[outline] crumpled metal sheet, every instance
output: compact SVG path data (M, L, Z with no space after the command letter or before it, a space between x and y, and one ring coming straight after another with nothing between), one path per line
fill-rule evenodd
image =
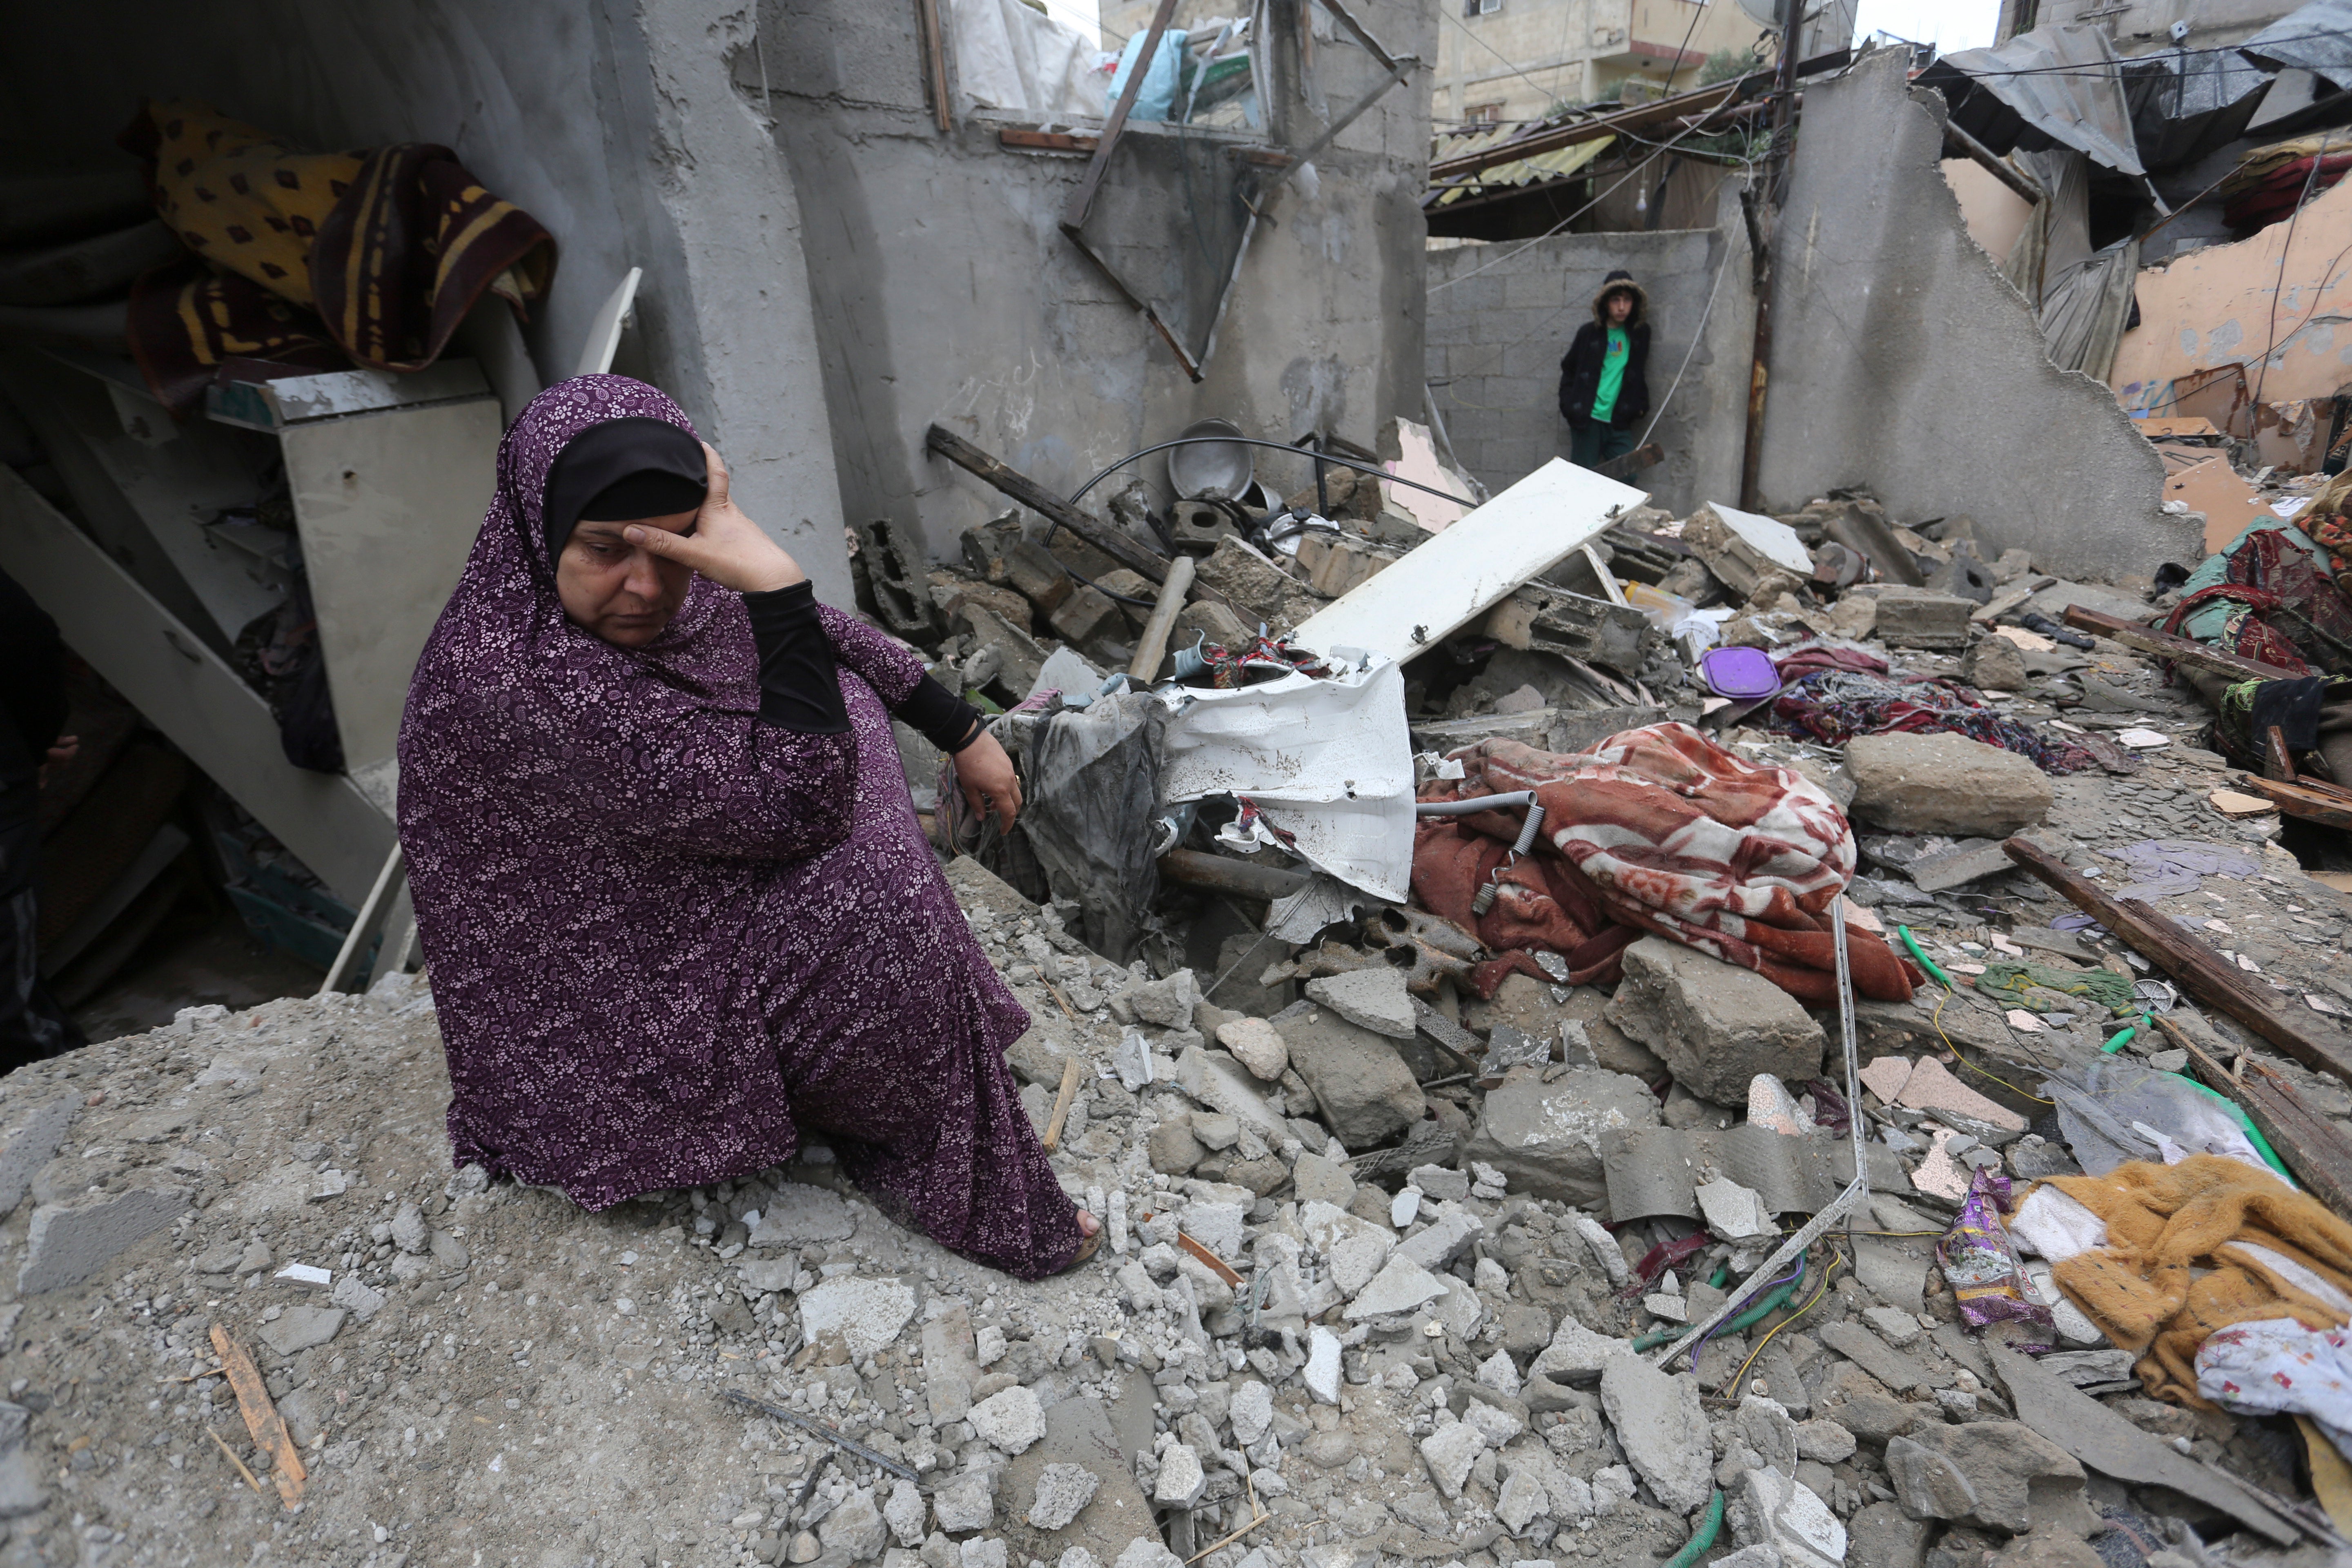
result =
M2315 0L2273 23L2239 47L2239 53L2261 66L2273 69L2299 68L2312 72L2339 88L2352 86L2352 0Z
M2154 172L2173 169L2192 162L2240 137L2267 95L2273 75L2236 52L2178 49L2130 58L2122 67L2138 153L2147 167Z
M1700 1181L1718 1175L1759 1193L1768 1212L1815 1214L1836 1197L1853 1177L1851 1142L1832 1136L1793 1137L1748 1123L1727 1130L1649 1128L1612 1130L1601 1134L1601 1148L1612 1222L1665 1215L1701 1218L1694 1189ZM1915 1191L1894 1151L1873 1142L1868 1156L1873 1190L1900 1194Z
M1957 51L1939 59L1918 77L1916 85L1939 89L1947 100L1952 122L1997 153L2065 145L2108 167L2136 177L2144 174L2118 58L2105 33L2090 23L2038 26L1995 47Z

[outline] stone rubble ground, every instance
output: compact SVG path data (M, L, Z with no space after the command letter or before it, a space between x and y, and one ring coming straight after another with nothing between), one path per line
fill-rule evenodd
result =
M790 1167L586 1215L558 1194L448 1171L446 1077L429 1000L394 980L368 998L285 999L232 1016L215 1007L0 1079L0 1330L8 1343L0 1447L0 1565L123 1563L854 1564L919 1568L1373 1568L1376 1558L1491 1567L1656 1562L1683 1544L1717 1489L1728 1502L1717 1563L2091 1564L2102 1510L2134 1507L2168 1531L2179 1563L2320 1562L2232 1540L2207 1549L2179 1532L2218 1526L2177 1499L2091 1473L2012 1415L1929 1258L1952 1205L1924 1190L1878 1196L1855 1255L1819 1302L1731 1380L1782 1315L1709 1342L1692 1372L1660 1373L1626 1354L1630 1336L1719 1303L1715 1266L1759 1260L1754 1247L1722 1241L1626 1295L1655 1223L1605 1230L1601 1131L1632 1124L1702 1130L1803 1103L1749 1092L1757 1071L1796 1085L1835 1063L1819 1021L1749 976L1638 943L1618 997L1514 977L1460 1023L1551 1042L1557 1058L1423 1095L1384 981L1314 982L1307 999L1261 1020L1202 1002L1189 973L1156 980L1109 963L968 860L950 868L973 931L1036 1021L1010 1054L1041 1128L1072 1054L1083 1068L1055 1162L1068 1193L1108 1221L1100 1260L1068 1276L1023 1286L950 1255L880 1215L815 1148ZM2263 869L2165 900L2289 999L2352 1002L2338 962L2347 904L2274 846L2275 822L2223 819L2205 800L2227 775L2188 740L2196 714L2134 715L2174 737L2135 778L2058 777L2039 834L2115 884L2122 846L2152 836L2243 844ZM1863 1058L1921 1061L1878 1112L1923 1155L1951 1098L1930 1054L1939 1031L1985 1057L2026 1064L2096 1048L2104 1021L2056 1009L2029 1021L1968 992L1861 1007ZM2118 950L2047 932L2064 902L2014 872L1923 893L1900 868L1935 837L1886 842L1868 822L1859 899L1954 963L2001 955L2029 931L2092 956ZM298 1512L248 1489L201 1426L269 1482L209 1347L215 1323L254 1354L310 1471ZM2295 1496L2294 1460L2268 1426L2155 1403L2110 1394L2107 1405L2189 1453ZM914 1481L720 1396L734 1389L831 1426L915 1474ZM1427 1156L1359 1181L1353 1154L1434 1127ZM2262 1052L2322 1114L2352 1125L2344 1088ZM2021 1174L2065 1165L2047 1127L1997 1151ZM2107 689L2163 705L2145 664L2104 652ZM1748 734L1745 752L1834 770L1836 756ZM1240 1273L1241 1289L1178 1241L1181 1234ZM325 1290L285 1276L295 1264L332 1272Z

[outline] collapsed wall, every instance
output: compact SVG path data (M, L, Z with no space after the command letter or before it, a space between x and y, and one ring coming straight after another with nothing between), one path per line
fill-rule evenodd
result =
M1557 235L1533 241L1454 247L1429 256L1428 375L1456 457L1490 489L1498 491L1570 448L1570 429L1556 405L1559 361L1578 328L1591 318L1590 302L1610 270L1630 270L1648 296L1652 330L1646 375L1654 411L1663 410L1648 437L1664 447L1664 460L1631 481L1652 493L1654 503L1682 516L1705 501L1738 500L1754 311L1747 246L1732 190L1724 191L1719 225L1712 229Z
M1102 466L1212 415L1266 439L1292 440L1317 429L1373 449L1394 415L1421 418L1423 225L1417 204L1427 169L1428 97L1413 78L1391 89L1273 198L1238 275L1202 381L1192 382L1167 343L1059 230L1066 203L1087 170L1089 157L1004 147L998 133L1020 117L971 113L940 132L926 105L919 39L838 0L785 0L784 29L803 46L770 48L765 64L777 132L807 208L806 248L845 512L853 523L888 518L919 537L934 558L952 555L962 530L1004 510L1003 497L924 451L924 431L935 421L1065 495ZM1311 59L1273 61L1270 123L1250 133L1131 123L1113 154L1085 234L1139 293L1158 303L1177 337L1198 353L1231 268L1240 214L1229 193L1245 145L1305 146L1386 75L1346 36L1315 38ZM1423 8L1387 0L1358 8L1361 20L1392 52L1431 56L1433 19ZM1155 458L1139 469L1155 485L1162 475ZM1308 18L1319 33L1330 26L1320 6Z
M2150 575L2166 561L2194 564L2205 553L2197 527L2160 512L2164 465L2101 382L2052 365L2036 316L1966 232L1956 198L1941 174L1941 98L1906 90L1906 53L1884 50L1866 57L1843 77L1807 87L1790 190L1774 242L1773 340L1759 485L1770 510L1792 510L1835 486L1864 486L1903 520L1972 517L1983 555L2025 547L2043 570L2098 580Z

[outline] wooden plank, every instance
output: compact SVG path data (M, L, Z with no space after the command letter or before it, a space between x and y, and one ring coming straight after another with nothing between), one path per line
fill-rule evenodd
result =
M1469 176L1498 164L1530 158L1604 137L1687 116L1712 112L1736 99L1743 82L1738 79L1706 89L1562 126L1433 163L1429 172L1433 185Z
M1144 79L1176 9L1177 0L1160 0L1126 82L1103 127L1093 158L1065 207L1061 226L1074 237L1089 216L1111 155L1124 130Z
M1948 121L1943 129L1946 144L1978 164L2014 193L2031 204L2042 201L2045 195L2038 184L2005 160L1995 154L1981 142L1958 126Z
M935 424L927 430L926 447L991 484L1004 494L1078 536L1081 540L1155 584L1165 582L1170 563L1161 556L1073 506L991 455Z
M2266 995L2260 994L2232 964L2179 924L2140 900L2113 900L2038 846L2021 837L2009 838L2002 847L2011 859L2063 895L2158 966L2196 1000L2228 1015L2305 1065L2352 1083L2352 1054L2339 1034L2324 1037L2306 1032Z
M2352 1215L2352 1142L2340 1130L2311 1110L2284 1079L2261 1063L2242 1056L2236 1075L2226 1069L2172 1018L2155 1014L2152 1020L2173 1042L2189 1053L2200 1079L2242 1108L2303 1184L2340 1214Z
M945 54L938 0L916 0L919 32L922 45L927 90L937 131L945 133L951 128L951 110L946 71Z
M2078 605L2068 605L2061 617L2067 626L2115 640L2137 650L2195 668L2256 679L2302 679L2307 672L2292 670L2247 658Z
M296 1509L301 1500L308 1477L302 1459L251 1357L223 1326L215 1323L210 1337L256 1446L271 1456L272 1478L286 1510Z
M1591 470L1608 478L1622 479L1663 462L1663 446L1654 442L1638 447L1629 452L1598 465Z
M2297 782L2297 775L2282 726L2274 724L2267 727L2263 739L2263 773L2265 777L2293 784Z
M1100 140L1097 136L1013 128L1006 128L999 132L1000 146L1009 149L1080 154L1091 153L1097 149Z
M2046 576L2030 576L2025 580L1997 595L1989 602L1971 612L1970 619L1974 624L1991 626L2000 616L2015 610L2039 591L2056 583L2057 578Z
M1057 1151L1065 1124L1081 1079L1080 1058L1075 1051L1066 1056L1064 1073L1042 1142L1048 1153Z
M2352 833L2352 801L2337 791L2325 789L2305 782L2292 783L2249 773L2243 776L2248 789L2269 799L2285 815Z

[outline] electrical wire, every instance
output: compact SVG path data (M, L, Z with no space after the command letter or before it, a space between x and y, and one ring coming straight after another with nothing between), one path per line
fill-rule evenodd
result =
M1701 341L1723 278L1734 253L1734 247L1727 242L1723 258L1720 263L1701 315L1692 332L1690 344L1665 395L1660 400L1641 437L1635 443L1637 447L1647 442L1662 419Z
M1459 276L1431 285L1425 292L1433 294L1479 275L1515 258L1535 245L1558 234L1570 223L1591 209L1679 142L1696 133L1699 127L1693 126L1677 134L1672 141L1658 145L1658 150L1584 205L1564 217L1542 234L1535 237L1507 253Z
M1833 1251L1821 1286L1812 1298L1765 1334L1728 1382L1718 1388L1737 1388L1753 1363L1774 1337L1819 1303L1828 1292L1837 1269L1844 1265L1843 1254Z
M2302 209L2309 201L2333 134L2323 135L2319 150L2314 154L2304 189L2290 217L2281 247L2281 253L2271 301L2266 333L2268 340L2262 357L2261 367L2251 400L2254 406L2259 407L2271 361L2278 347L2276 320L2279 298L2284 289L2284 281L2293 241ZM2322 285L2324 289L2326 274L2322 274Z

